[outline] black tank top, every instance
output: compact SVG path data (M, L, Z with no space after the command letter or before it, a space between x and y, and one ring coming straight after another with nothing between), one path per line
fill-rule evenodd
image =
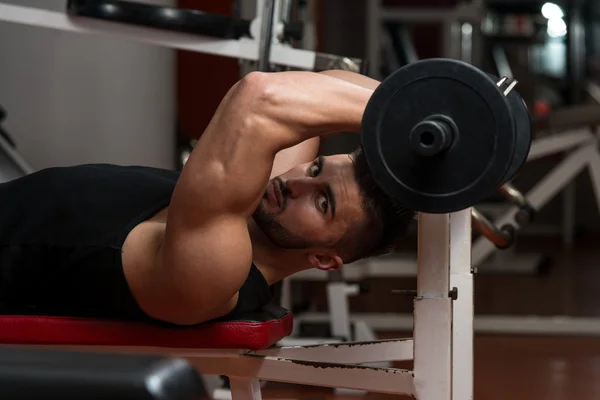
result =
M151 217L169 204L179 173L175 171L146 167L130 167L96 164L71 167L49 168L7 183L0 184L0 312L15 314L55 315L136 320L149 319L137 305L127 285L122 266L121 249L128 234L135 226ZM259 270L253 264L247 279L240 291L238 303L232 315L258 310L272 299L272 292Z

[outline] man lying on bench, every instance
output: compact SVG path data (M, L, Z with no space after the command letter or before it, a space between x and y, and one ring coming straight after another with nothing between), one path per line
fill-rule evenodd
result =
M372 178L360 149L353 154L316 158L320 137L342 131L359 131L364 109L378 82L344 71L319 72L250 73L228 91L181 173L139 166L90 165L45 169L0 186L0 312L7 313L159 321L179 325L191 325L260 308L271 299L270 286L289 275L311 267L330 271L350 262L389 251L413 218L412 213L380 191Z

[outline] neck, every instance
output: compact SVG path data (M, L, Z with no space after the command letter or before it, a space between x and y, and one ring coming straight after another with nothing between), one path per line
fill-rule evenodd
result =
M253 254L253 262L260 271L269 285L271 285L282 280L287 277L303 270L313 268L301 251L297 250L289 250L283 249L275 245L264 233L258 226L252 218L249 218L248 227L252 244Z

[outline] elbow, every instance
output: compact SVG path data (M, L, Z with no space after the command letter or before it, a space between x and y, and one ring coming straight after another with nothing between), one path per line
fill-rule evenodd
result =
M310 138L317 136L315 132L324 131L326 125L330 124L330 117L324 114L322 107L318 107L319 101L314 99L314 94L306 90L293 80L293 76L272 73L252 72L241 80L238 87L237 101L230 109L241 110L242 115L240 119L238 132L247 135L251 135L256 142L263 144L262 149L271 153L273 157L280 151L294 146Z
M284 88L277 76L268 73L258 72L251 72L240 81L234 98L232 108L242 113L240 120L239 133L255 136L257 142L274 144L273 155L285 147L283 143L285 138L280 138L282 114L285 110Z
M262 72L251 72L244 77L239 83L237 95L237 101L239 101L241 106L245 109L249 116L259 117L265 117L269 115L271 110L278 105L278 91L276 81L276 75Z

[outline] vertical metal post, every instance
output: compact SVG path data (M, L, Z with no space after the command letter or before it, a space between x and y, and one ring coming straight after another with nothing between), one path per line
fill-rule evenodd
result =
M598 209L600 212L600 155L598 151L594 151L590 156L589 164L588 165L588 169L592 183L592 187L595 195ZM600 133L600 128L596 127L594 130L594 134L598 137Z
M444 57L454 59L461 60L461 24L455 21L449 20L443 20L443 27Z
M20 177L23 175L27 175L33 173L35 170L11 144L4 136L0 135L0 157L4 153L14 164L16 168L16 177ZM0 183L2 183L2 177L0 177Z
M347 284L344 281L342 271L338 270L339 271L330 271L328 274L327 293L327 300L330 318L330 325L331 335L335 338L344 338L344 340L349 341L351 336L350 331L350 322L348 298L346 291Z
M292 283L291 279L287 278L282 281L281 286L281 295L280 306L292 312L293 304L293 294Z
M366 52L368 61L370 65L370 76L376 79L381 79L380 73L381 69L381 42L382 38L381 31L382 22L380 13L381 3L380 5L381 0L367 0L367 42L366 40L367 47Z
M473 64L473 32L474 28L472 24L468 22L461 23L460 31L460 35L461 39L460 43L461 49L461 60L468 63Z
M259 52L258 69L259 71L268 72L270 69L270 56L273 33L275 10L275 0L263 0L263 6L261 22L261 35L259 45Z
M576 221L576 188L575 181L567 185L562 195L563 199L562 227L563 233L563 244L565 248L570 249L572 248L574 241Z
M471 219L471 209L466 209L450 215L450 287L458 289L458 296L452 305L452 399L461 400L473 400L473 377L474 373L473 338L474 303L473 294L474 290L471 251L472 240Z
M585 87L586 59L586 29L583 14L584 0L574 0L567 3L566 15L567 19L567 72L568 102L572 105L580 104L583 100L583 96ZM562 219L563 239L563 243L566 248L571 248L574 241L574 234L576 222L576 192L575 181L566 187L563 193L563 214Z
M261 392L260 383L258 379L253 379L233 377L229 377L231 389L232 400L261 400L262 398Z
M280 15L280 20L286 23L290 22L292 20L292 16L294 9L294 0L282 0L280 8L281 8L279 13Z
M328 307L330 314L330 321L331 335L335 338L340 338L346 341L352 341L352 335L350 313L348 297L352 286L342 281L338 282L329 282L327 285L327 295Z
M584 11L584 0L575 0L567 2L566 12L567 26L567 61L568 99L569 104L578 104L582 102L584 93L586 76L586 28L583 15Z
M451 400L451 395L452 321L451 300L449 296L450 271L449 267L450 259L450 219L449 214L419 214L418 221L418 252L417 295L414 306L414 395L419 400Z

